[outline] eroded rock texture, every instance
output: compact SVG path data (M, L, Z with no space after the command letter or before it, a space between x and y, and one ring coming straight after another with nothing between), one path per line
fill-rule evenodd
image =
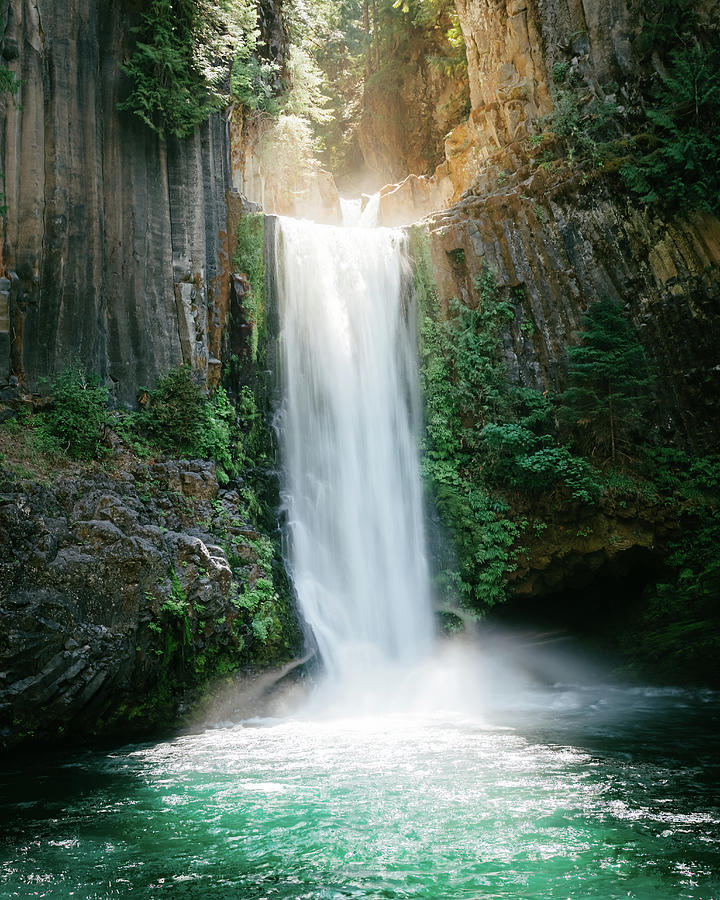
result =
M74 354L114 386L118 402L132 402L138 385L151 385L173 366L186 361L212 385L219 376L220 331L226 314L227 282L225 193L231 186L227 124L216 116L186 141L163 141L129 113L118 113L117 104L127 95L128 84L120 69L133 40L131 28L138 15L137 5L100 0L9 0L0 35L4 64L22 80L16 107L7 95L1 100L0 151L8 210L3 237L2 264L9 278L5 317L0 310L0 352L10 350L0 360L0 375L10 369L34 389L41 378L61 369Z
M720 373L717 348L720 342L720 221L705 213L669 219L656 216L627 197L617 197L602 178L593 179L591 187L578 181L548 185L541 172L516 186L468 199L434 220L431 226L433 257L442 302L456 296L472 307L478 302L473 280L488 265L514 304L517 316L503 340L511 381L543 390L558 391L565 387L567 346L575 341L585 311L594 300L609 298L626 305L639 336L659 375L658 398L668 436L681 434L694 447L711 449L720 437L717 409L720 402Z
M263 644L248 605L239 600L266 574L253 543L260 536L238 516L239 497L233 490L220 490L212 462L161 461L149 464L116 453L114 467L71 473L45 484L22 481L0 470L0 749L57 739L78 741L98 736L127 736L181 721L201 687L267 653L276 662L288 651L276 626L266 626Z
M409 174L422 175L431 173L443 158L445 136L467 113L467 88L463 74L449 75L432 62L433 57L444 57L449 51L440 29L436 36L432 37L411 34L406 44L392 52L393 66L370 79L365 87L362 116L357 131L357 137L364 162L370 172L386 182L397 182Z

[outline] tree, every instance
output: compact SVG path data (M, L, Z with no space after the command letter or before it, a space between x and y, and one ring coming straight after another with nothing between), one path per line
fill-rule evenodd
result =
M88 374L78 361L74 361L53 380L50 390L51 403L48 410L44 415L43 428L53 441L56 447L66 452L71 458L87 460L100 457L102 451L101 442L107 419L109 392L96 375Z
M642 347L632 326L623 315L619 304L611 300L601 300L592 305L583 320L584 330L580 336L580 344L569 349L568 387L560 398L560 418L574 430L579 439L591 453L607 451L614 461L621 447L628 448L635 433L645 424L654 379Z
M232 79L241 94L240 99L248 105L261 106L268 101L268 79L272 74L253 58L257 45L257 11L251 0L150 0L141 16L139 26L133 29L137 37L133 53L123 66L123 72L132 79L133 86L129 96L117 107L135 114L148 126L162 136L172 135L181 139L186 138L215 111L223 107L229 100L227 90L231 67L235 69Z
M652 103L646 111L646 120L641 134L637 136L635 151L620 171L625 183L647 203L675 204L683 208L700 208L716 213L720 211L720 135L717 124L720 119L720 40L715 39L707 49L696 43L670 51L670 60L665 71L660 73Z

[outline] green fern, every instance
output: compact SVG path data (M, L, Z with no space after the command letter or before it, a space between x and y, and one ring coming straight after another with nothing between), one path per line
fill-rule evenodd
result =
M717 124L720 120L720 44L707 50L696 43L689 47L671 51L668 70L660 76L651 107L647 110L645 126L636 140L634 156L620 170L626 185L646 203L660 203L688 208L699 208L714 212L720 211L720 132Z

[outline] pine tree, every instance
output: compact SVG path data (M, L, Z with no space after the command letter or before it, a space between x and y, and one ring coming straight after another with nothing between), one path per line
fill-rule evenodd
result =
M560 418L574 430L580 442L593 455L599 451L615 460L622 447L627 452L634 436L646 425L654 379L642 347L632 326L623 316L620 304L610 300L601 300L592 305L585 316L579 345L569 348L568 388L560 397Z

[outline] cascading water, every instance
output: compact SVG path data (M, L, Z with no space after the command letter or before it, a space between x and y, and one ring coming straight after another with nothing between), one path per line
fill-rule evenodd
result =
M432 649L432 616L424 534L422 493L417 446L421 415L417 375L416 342L405 237L401 231L357 226L342 228L280 218L276 251L280 362L284 396L279 417L284 463L284 498L290 542L289 566L304 616L311 627L330 678L337 683L364 679L388 666L407 667L425 657Z

